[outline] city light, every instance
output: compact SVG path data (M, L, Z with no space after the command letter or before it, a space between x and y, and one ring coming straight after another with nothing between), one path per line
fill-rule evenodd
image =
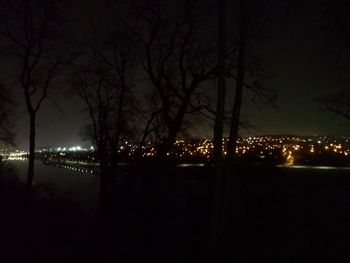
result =
M235 151L237 158L246 159L252 162L269 162L279 164L284 164L291 166L300 164L315 163L323 161L335 160L339 163L350 162L350 141L343 138L322 137L322 140L313 137L283 136L253 136L245 138L239 138L236 143L236 147ZM191 140L177 139L170 151L165 155L171 159L186 162L207 162L212 160L214 147L213 143L211 139L195 139ZM79 145L71 146L45 147L37 150L36 153L55 158L79 159L83 158L87 162L98 163L98 158L96 155L94 146L83 147ZM120 160L126 161L135 158L136 154L145 158L152 158L156 157L158 153L158 149L157 145L147 141L140 149L139 143L128 140L120 142L118 153ZM15 151L8 153L2 153L3 159L13 160L17 157L26 158L29 153L22 151ZM222 146L223 157L228 154L228 139L223 139Z

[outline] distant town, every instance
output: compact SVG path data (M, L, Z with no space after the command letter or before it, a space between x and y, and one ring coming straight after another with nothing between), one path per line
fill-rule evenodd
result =
M244 138L240 138L237 142L236 152L237 158L240 162L248 164L277 165L291 166L300 165L350 166L350 137L312 136L303 136L276 135L272 136L257 136ZM37 158L49 163L76 163L88 165L97 165L97 154L93 146L86 147L82 146L58 146L54 147L43 147L36 150ZM178 162L187 163L203 163L210 162L212 158L213 144L210 139L196 139L186 140L178 139L175 144L172 151L167 154L170 159ZM120 146L118 152L118 157L121 162L126 162L141 158L146 159L151 159L157 157L157 150L156 146L149 142L140 150L139 144L125 140ZM24 151L16 150L2 149L0 153L4 160L26 160L28 153ZM223 152L226 156L227 150L227 139L223 139Z

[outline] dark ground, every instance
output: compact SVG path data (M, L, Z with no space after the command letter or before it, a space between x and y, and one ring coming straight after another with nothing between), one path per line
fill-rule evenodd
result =
M85 212L68 197L56 195L54 187L46 185L36 186L33 201L29 204L25 197L23 185L9 175L11 171L3 171L0 180L0 253L0 262L173 262L208 262L208 238L209 234L208 213L208 182L209 168L179 168L175 169L149 165L134 171L122 181L115 197L116 201L111 213L105 219L88 222ZM231 187L226 187L224 230L222 245L223 262L349 262L350 258L348 250L350 243L350 171L313 171L255 167L241 167L231 178Z

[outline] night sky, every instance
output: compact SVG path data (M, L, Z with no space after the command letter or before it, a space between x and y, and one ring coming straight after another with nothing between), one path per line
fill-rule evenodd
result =
M250 102L248 93L243 107L242 118L255 126L257 130L242 131L242 135L268 134L329 135L350 135L350 123L343 119L330 113L322 111L316 99L326 93L346 87L346 80L339 71L346 71L344 67L340 70L336 68L337 62L333 55L327 48L324 31L322 27L322 11L317 1L311 1L307 4L296 1L277 1L273 0L266 4L266 14L269 24L264 30L265 38L258 43L258 48L263 57L271 76L264 82L265 86L274 90L278 93L277 109L265 105L255 106ZM63 92L55 92L50 95L54 97L60 109L55 106L51 99L47 100L38 114L37 127L37 146L48 145L56 145L83 144L80 133L85 122L85 116L82 112L83 106L77 98ZM79 17L74 16L75 26L74 30L76 35L87 34L87 21L93 16L98 20L105 10L100 1L88 3L80 0L71 10L67 10L67 14L76 14L78 9ZM14 91L18 100L17 137L17 145L21 148L27 148L28 119L20 89ZM189 131L194 137L211 136L212 130L209 122L207 127L203 127L200 132ZM232 85L228 85L227 89L232 89Z

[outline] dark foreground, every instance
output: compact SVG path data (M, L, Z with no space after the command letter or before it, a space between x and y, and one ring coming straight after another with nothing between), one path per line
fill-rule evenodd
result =
M209 232L208 213L208 187L209 169L201 167L193 168L175 168L150 165L136 168L120 179L113 207L105 218L96 217L92 222L84 211L68 196L57 195L53 186L47 185L36 185L31 203L25 196L23 185L13 178L12 171L2 171L0 178L0 262L174 262L208 262L209 247L208 242ZM225 212L221 262L349 262L350 256L348 249L350 245L350 171L312 171L254 167L242 167L229 177L225 189Z

